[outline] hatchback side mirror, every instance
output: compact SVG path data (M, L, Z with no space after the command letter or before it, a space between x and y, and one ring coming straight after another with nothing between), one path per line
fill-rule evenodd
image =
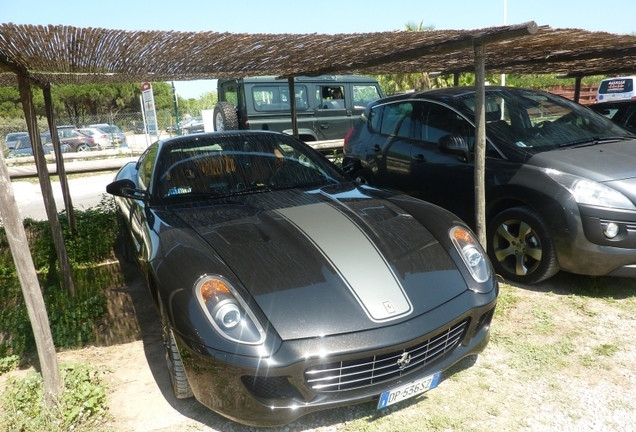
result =
M439 140L439 146L441 151L447 153L454 154L458 155L461 161L466 162L470 161L470 153L468 145L462 136L458 134L447 134L449 135L442 136Z

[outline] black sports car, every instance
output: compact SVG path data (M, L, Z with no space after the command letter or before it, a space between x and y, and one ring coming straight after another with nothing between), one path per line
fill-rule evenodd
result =
M481 352L486 346L499 287L490 263L471 230L454 215L438 207L410 197L354 183L325 158L293 136L267 131L233 131L182 136L155 142L134 162L123 167L106 190L115 196L125 242L124 255L137 258L162 317L168 367L177 398L193 396L214 411L240 423L265 426L282 425L312 411L373 400L382 408L436 387L442 371L463 358Z

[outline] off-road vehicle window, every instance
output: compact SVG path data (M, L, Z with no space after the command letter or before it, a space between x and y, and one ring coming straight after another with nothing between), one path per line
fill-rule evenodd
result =
M354 107L357 109L364 109L368 104L368 103L381 97L376 86L372 85L357 85L352 85L353 99Z
M290 110L289 88L286 86L254 86L252 89L252 99L254 102L254 110L266 112L281 111L286 111ZM307 90L306 86L295 86L296 108L299 111L307 110L308 105Z

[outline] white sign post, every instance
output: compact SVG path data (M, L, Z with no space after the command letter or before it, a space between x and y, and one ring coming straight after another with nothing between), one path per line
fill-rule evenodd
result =
M147 127L147 132L151 135L155 135L157 140L159 139L159 131L158 127L153 93L151 83L145 81L142 85L142 92L143 108L145 115L145 119Z

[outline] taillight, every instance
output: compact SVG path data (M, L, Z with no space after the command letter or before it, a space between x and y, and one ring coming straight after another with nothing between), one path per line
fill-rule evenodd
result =
M354 127L350 127L350 128L347 132L344 138L343 147L343 149L347 149L348 142L350 138L353 133L354 129Z

